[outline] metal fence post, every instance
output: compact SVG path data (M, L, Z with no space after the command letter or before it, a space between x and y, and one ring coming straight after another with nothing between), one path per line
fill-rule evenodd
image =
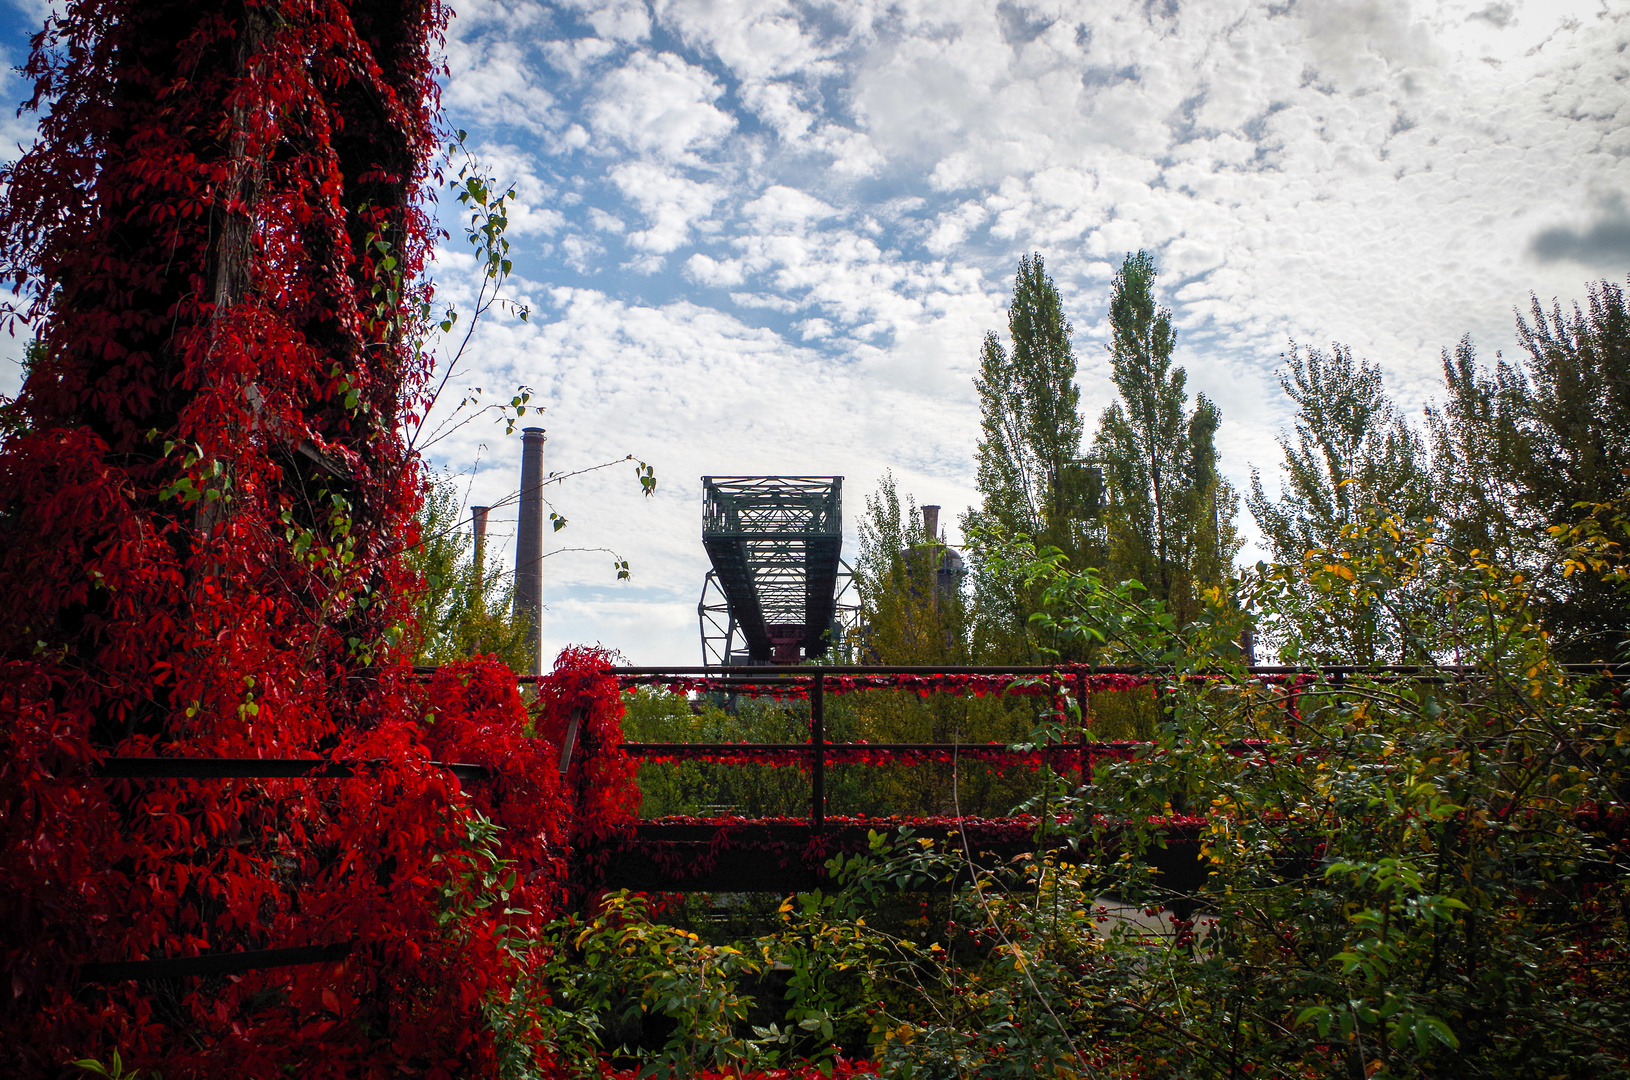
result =
M811 742L813 749L812 776L811 825L813 830L819 831L824 827L825 807L825 769L826 763L824 721L824 675L818 672L813 675L810 695L811 725Z
M1090 722L1088 711L1089 684L1087 675L1078 673L1077 685L1078 710L1081 723L1080 740L1080 786L1084 788L1093 784L1094 765L1088 743L1088 726Z

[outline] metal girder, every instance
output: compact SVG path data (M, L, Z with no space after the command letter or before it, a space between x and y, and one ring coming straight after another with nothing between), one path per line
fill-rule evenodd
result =
M837 611L836 595L841 559L841 477L760 476L756 477L704 477L703 542L714 571L708 576L725 599L728 629L720 635L718 603L710 604L706 588L699 610L703 625L704 661L733 648L735 635L739 633L752 663L792 663L826 653Z
M728 601L719 586L716 572L709 571L704 581L703 591L698 610L704 666L729 666L733 663L740 635L736 621L730 611Z

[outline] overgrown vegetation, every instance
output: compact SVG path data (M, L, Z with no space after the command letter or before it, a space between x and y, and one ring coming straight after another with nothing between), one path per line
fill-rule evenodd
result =
M1166 670L1149 742L1134 760L1100 765L1090 786L1053 775L1025 804L1041 816L1036 854L1009 865L976 867L957 844L873 834L871 853L831 862L832 887L793 897L738 939L696 902L657 927L637 901L614 898L592 922L561 924L554 933L575 959L617 952L617 975L577 974L595 1047L639 1056L632 1002L673 1022L639 1060L683 1074L693 1063L755 1069L836 1052L869 1056L884 1075L910 1077L1617 1076L1630 1066L1630 904L1623 791L1630 780L1630 724L1613 684L1558 663L1525 578L1458 551L1396 517L1373 512L1339 530L1334 545L1256 572L1233 593L1212 589L1198 618L1178 623L1164 601L1020 544L1004 566L1041 600L1034 622L1058 640L1088 639L1106 660ZM1276 683L1249 675L1235 645L1249 603L1257 619L1297 627L1383 620L1394 589L1434 615L1404 629L1427 654L1454 653L1460 669L1406 674L1335 672ZM1176 851L1203 864L1186 882L1150 868ZM1083 718L1078 704L1029 737L1057 736ZM600 942L638 940L633 952ZM764 998L782 1015L764 1019Z
M531 644L529 620L513 611L513 576L500 571L484 556L477 560L473 532L465 526L462 497L454 478L445 475L429 482L418 517L421 542L408 552L407 561L421 583L416 602L417 625L413 651L415 665L443 665L474 655L494 655L515 671L525 671L530 658Z
M422 430L457 362L435 369L432 306L423 187L434 169L438 4L199 5L72 0L34 41L25 69L48 116L40 141L3 172L0 267L36 332L23 391L0 412L0 577L9 603L0 634L0 945L10 982L0 1002L0 1061L16 1075L371 1076L747 1075L775 1068L912 1077L1608 1077L1630 1072L1627 698L1602 661L1625 649L1630 323L1620 289L1602 281L1571 314L1537 304L1517 325L1525 359L1483 371L1467 342L1445 359L1447 399L1419 437L1385 399L1378 371L1344 350L1290 352L1284 386L1299 408L1280 497L1250 493L1276 561L1235 572L1234 499L1216 468L1217 408L1188 394L1150 256L1129 254L1112 286L1110 355L1119 399L1104 412L1088 459L1064 305L1038 256L1020 261L1006 343L985 338L973 589L943 588L944 546L886 484L862 528L868 654L881 661L1088 660L1158 673L1157 694L1123 690L1054 710L1025 699L935 699L877 691L835 702L826 720L834 740L1038 743L1081 735L1141 737L1142 749L1087 776L965 767L832 769L833 812L1031 815L1034 849L1001 865L904 830L830 862L828 886L771 901L602 895L569 857L628 835L641 798L623 738L801 742L804 707L633 695L625 711L605 652L568 649L529 705L501 663L530 628L506 619L502 582L472 560L453 491L423 484L417 454L445 429ZM805 785L796 772L665 764L645 774L646 812L803 813ZM509 266L505 193L472 166L454 184L483 280L472 316L497 305ZM242 974L113 979L104 965L317 946L344 959L293 965L261 954ZM107 758L310 760L317 776L109 776ZM1268 680L1246 669L1253 638L1310 671ZM427 687L411 678L415 659L441 665ZM486 770L467 790L446 761Z

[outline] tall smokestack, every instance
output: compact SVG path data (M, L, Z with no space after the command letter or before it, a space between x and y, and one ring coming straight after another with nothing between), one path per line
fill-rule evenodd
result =
M937 505L925 505L921 507L925 532L929 543L938 540L938 518L941 507Z
M484 565L489 506L471 506L474 543L473 559L476 584L478 591L484 582Z
M520 490L519 517L516 542L514 616L529 622L527 674L541 674L541 638L543 530L544 506L542 494L545 430L537 427L523 428L523 448Z

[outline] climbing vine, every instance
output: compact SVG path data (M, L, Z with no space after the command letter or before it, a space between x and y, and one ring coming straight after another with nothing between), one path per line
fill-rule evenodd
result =
M548 1058L520 1024L492 1020L532 960L516 942L530 921L554 914L568 814L549 749L522 741L525 710L491 664L472 661L426 690L405 676L415 582L403 561L423 483L404 431L416 429L435 392L419 334L432 294L423 272L432 239L422 192L436 145L436 52L447 14L436 0L247 0L202 5L171 0L72 0L35 37L27 64L40 138L0 179L0 277L23 298L5 320L36 335L24 388L4 409L0 494L0 844L0 1072L52 1076L72 1060L113 1060L166 1076L355 1075L387 1069L474 1077ZM105 779L98 774L105 757L321 758L351 764L355 776L329 779ZM155 982L85 979L86 964L330 945L343 960ZM495 779L470 791L434 760L488 763Z

